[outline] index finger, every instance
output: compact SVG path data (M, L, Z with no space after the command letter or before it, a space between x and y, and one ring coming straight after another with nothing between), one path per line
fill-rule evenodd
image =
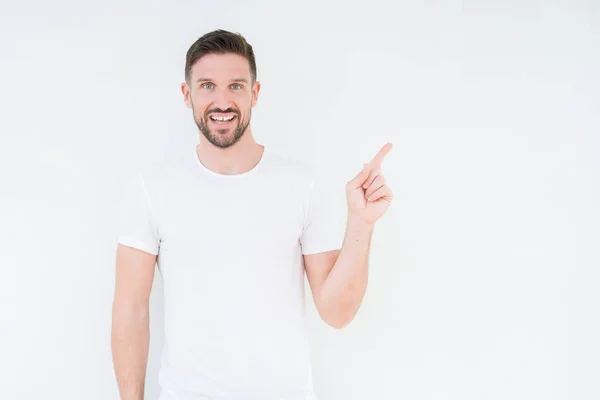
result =
M379 167L382 163L384 158L389 152L392 148L392 143L386 143L379 151L371 161L370 164L373 167Z

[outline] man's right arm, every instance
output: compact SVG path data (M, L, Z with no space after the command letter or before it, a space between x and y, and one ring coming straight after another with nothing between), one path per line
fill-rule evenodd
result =
M111 346L114 367L120 394L122 400L143 400L149 343L149 298L153 282L156 259L155 255L118 243L116 255L116 276L112 315Z

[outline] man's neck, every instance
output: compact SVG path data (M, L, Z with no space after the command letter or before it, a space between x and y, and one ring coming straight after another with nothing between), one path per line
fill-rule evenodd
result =
M247 131L243 138L234 145L225 149L219 148L213 145L202 137L200 143L196 147L196 153L201 163L207 168L218 174L227 175L233 175L245 173L253 169L258 163L263 156L264 146L258 144Z

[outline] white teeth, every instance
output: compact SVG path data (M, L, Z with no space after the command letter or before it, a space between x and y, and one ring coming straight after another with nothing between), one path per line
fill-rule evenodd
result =
M225 117L219 116L211 116L211 119L217 121L228 121L234 118L234 116Z

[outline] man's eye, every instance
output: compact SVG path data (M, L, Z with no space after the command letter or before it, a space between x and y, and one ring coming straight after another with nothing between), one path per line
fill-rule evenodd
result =
M210 83L203 83L201 86L201 87L206 89L210 89L212 88L212 84Z
M238 84L233 84L232 87L233 88L237 90L241 90L242 89L242 85Z

